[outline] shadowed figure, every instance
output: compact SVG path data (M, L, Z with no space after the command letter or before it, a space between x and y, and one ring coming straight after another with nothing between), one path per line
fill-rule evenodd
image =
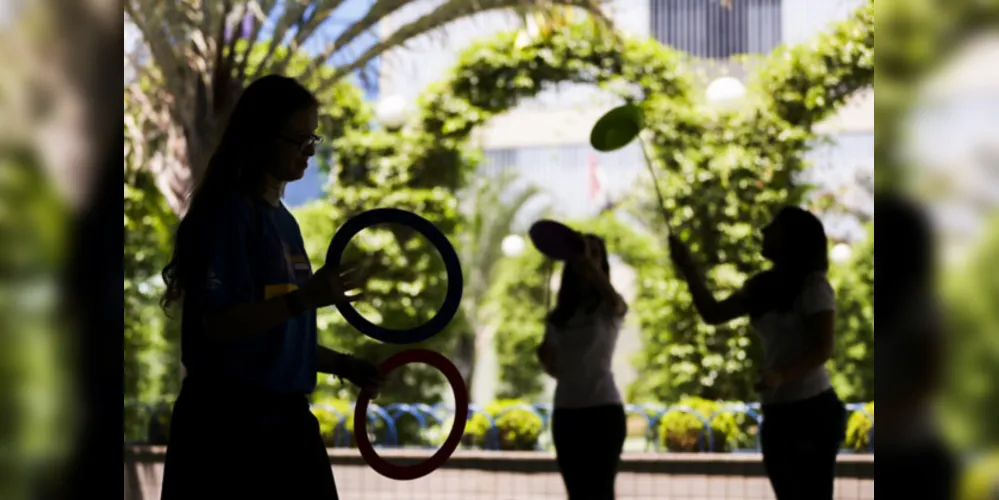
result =
M556 380L552 426L552 432L558 463L570 500L606 500L615 498L615 479L626 434L626 417L622 401L611 369L614 351L627 305L610 283L609 264L604 240L586 233L583 237L585 250L566 262L554 309L547 315L544 339L537 352L545 371Z
M688 248L675 235L669 238L671 258L688 284L696 308L703 320L710 324L721 324L748 315L754 330L762 342L764 362L757 386L761 396L764 421L761 426L761 444L765 469L778 500L833 500L836 458L845 434L846 410L832 386L824 364L832 357L834 345L835 295L826 275L828 268L828 243L822 223L812 214L797 207L784 207L764 230L762 256L772 262L772 267L748 279L743 288L720 302L709 290Z
M880 236L891 242L892 251L877 262L875 300L878 323L876 346L877 375L875 382L877 401L876 451L880 465L904 478L893 490L902 488L901 496L931 500L950 499L955 493L955 463L932 414L931 404L940 380L945 344L944 323L939 299L936 292L936 260L931 225L917 204L897 196L884 194L877 197L875 204Z
M333 373L374 392L382 378L373 364L317 345L316 308L361 298L344 292L359 288L362 278L332 262L313 274L297 222L280 200L286 183L302 179L317 142L318 104L314 96L293 79L268 75L249 85L236 105L221 140L177 230L173 257L162 273L167 288L162 301L165 309L179 300L182 311L182 358L187 374L172 415L162 494L164 500L198 498L310 498L326 500L338 498L332 470L308 397L316 385L317 373Z

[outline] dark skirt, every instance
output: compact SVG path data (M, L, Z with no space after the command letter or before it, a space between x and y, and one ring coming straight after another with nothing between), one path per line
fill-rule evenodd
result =
M778 500L833 500L836 465L838 453L844 439L847 413L844 405L832 389L814 397L801 401L763 406L763 422L761 426L761 444L765 469Z
M622 404L585 408L555 408L552 418L552 433L558 465L570 500L613 500L615 496L615 480L626 435L626 416Z
M280 394L254 390L212 387L187 378L172 413L168 450L166 455L162 493L162 500L202 498L318 499L327 500L338 498L332 470L325 446L320 435L318 422L311 412L307 396L302 394Z

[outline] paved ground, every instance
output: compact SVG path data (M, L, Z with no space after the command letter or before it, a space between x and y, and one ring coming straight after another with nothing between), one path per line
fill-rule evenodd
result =
M366 467L339 465L334 469L342 500L560 500L565 498L559 476L555 474L500 473L471 470L453 470L443 469L419 480L399 482L386 479ZM681 500L729 500L774 499L765 479L741 477L719 477L623 473L618 476L618 500L672 499ZM162 465L154 463L138 465L133 473L142 478L142 495L125 495L125 500L157 500ZM874 498L874 484L872 480L840 479L837 484L836 500L865 500Z
M526 474L485 472L469 470L440 470L428 477L410 482L396 482L383 478L372 471L357 467L339 466L335 472L343 499L432 499L552 500L565 498L561 481L557 474ZM672 476L631 473L623 473L618 476L617 499L622 500L655 499L718 500L774 499L766 479L737 477ZM874 499L874 481L840 480L835 498L846 500Z

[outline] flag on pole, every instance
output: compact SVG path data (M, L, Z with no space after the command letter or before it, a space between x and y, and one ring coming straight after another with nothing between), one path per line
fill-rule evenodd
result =
M589 155L588 168L588 193L591 201L599 201L603 198L604 192L604 177L599 167L599 163L596 154L592 153Z

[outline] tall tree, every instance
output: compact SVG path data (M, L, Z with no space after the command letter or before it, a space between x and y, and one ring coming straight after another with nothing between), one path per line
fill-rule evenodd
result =
M462 304L472 328L459 338L455 356L455 360L470 387L476 374L477 363L485 349L493 349L492 343L486 340L490 336L482 334L488 323L485 304L487 293L494 280L494 276L503 257L502 247L504 238L514 233L516 221L531 201L536 199L542 192L538 187L531 185L516 187L517 174L512 171L506 171L495 177L483 177L466 192L463 200L471 210L460 236L460 256L466 275Z
M148 61L134 61L156 72L162 84L155 99L150 99L146 112L155 119L166 116L170 148L164 160L153 165L158 185L175 211L183 211L184 196L203 171L230 111L248 82L268 73L289 73L289 61L302 54L301 48L320 33L344 0L185 0L177 2L154 0L125 0L124 11L126 21L135 25L148 54ZM414 4L420 0L373 0L364 14L348 25L300 71L292 75L308 80L333 60L345 60L320 81L320 86L326 86L365 66L376 57L417 37L434 32L452 22L481 12L519 7L543 10L559 4L580 7L605 20L598 7L603 0L450 0L412 21L404 24L355 56L347 50L360 36L376 27L380 20ZM270 40L266 54L260 61L251 61L249 49L262 39Z

